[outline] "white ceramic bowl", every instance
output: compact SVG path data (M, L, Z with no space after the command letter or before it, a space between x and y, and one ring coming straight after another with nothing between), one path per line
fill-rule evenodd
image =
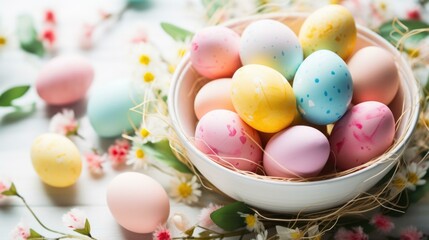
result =
M277 181L268 179L258 179L254 177L241 174L221 166L210 159L196 148L192 143L192 139L197 121L193 109L193 102L196 94L202 84L195 83L201 78L191 66L189 55L185 57L177 69L172 81L168 104L173 127L185 148L188 156L191 161L202 174L221 191L233 198L258 208L275 212L286 213L309 212L326 209L343 204L374 186L396 163L409 140L417 122L419 110L419 89L409 66L394 47L375 33L358 25L358 40L356 50L369 45L379 46L389 51L395 58L400 73L400 91L390 107L397 119L402 115L397 127L396 139L401 139L381 158L368 167L343 176L327 180L304 182ZM284 22L297 33L307 14L301 13L286 14L285 13L256 16L224 24L240 33L246 25L254 21L263 18L273 19Z

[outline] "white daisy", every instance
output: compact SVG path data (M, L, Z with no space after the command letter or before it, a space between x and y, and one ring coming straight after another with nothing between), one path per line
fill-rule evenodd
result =
M64 136L77 135L78 131L79 125L75 117L74 111L70 109L64 109L60 112L54 115L51 120L49 126L49 131L52 132L64 135Z
M246 229L250 231L255 231L253 232L259 233L263 232L265 230L264 225L260 222L258 217L256 213L254 214L250 214L240 213L239 211L239 215L244 218L244 222L246 223Z
M200 191L201 186L197 181L197 180L196 176L194 176L189 180L185 177L178 177L172 180L171 186L171 190L170 194L175 200L179 202L183 202L187 204L191 204L197 202L201 196L202 192Z
M167 127L168 125L161 119L155 115L151 115L146 117L136 133L135 142L139 144L145 144L148 142L155 143L160 141L166 138L167 134Z
M150 164L150 159L144 151L142 147L138 144L134 144L130 151L129 151L127 159L127 165L133 165L133 169L136 170L141 169L145 170L147 169L149 164Z
M294 229L281 226L276 226L276 228L277 234L280 240L297 240L301 239L304 235L302 231L297 228Z
M253 240L267 240L268 235L268 231L266 230L257 234L255 239Z
M416 186L423 185L426 183L426 179L421 179L426 175L427 169L427 164L423 166L420 165L414 162L413 162L407 166L407 170L406 177L407 180L406 187L407 188L411 190L415 190Z
M73 230L85 229L85 224L87 219L85 214L82 210L75 208L74 208L70 210L70 211L63 215L62 220L64 225L69 228Z

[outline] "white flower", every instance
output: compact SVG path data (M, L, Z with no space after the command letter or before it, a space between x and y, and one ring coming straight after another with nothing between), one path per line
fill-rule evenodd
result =
M182 232L184 232L190 228L189 220L187 218L184 214L180 213L174 213L172 217L171 216L171 220L175 227Z
M212 213L222 207L223 206L211 203L208 206L202 209L201 210L198 218L198 222L200 225L200 226L211 229L215 231L220 232L222 231L212 220L210 216L211 214Z
M183 202L187 204L191 204L195 202L198 202L198 200L202 193L200 189L201 185L197 182L197 180L196 176L192 176L191 180L188 180L184 177L179 177L172 180L171 189L171 195L175 200L179 202Z
M144 151L142 147L139 146L139 144L134 144L130 151L129 151L127 159L128 159L127 164L128 165L133 165L133 169L138 170L136 169L141 169L146 170L149 164L150 159Z
M30 236L30 230L28 226L22 222L21 222L12 230L11 235L12 239L15 240L27 240Z
M277 234L280 240L297 240L301 239L304 235L302 231L298 230L300 229L298 228L293 229L281 226L276 226L276 228Z
M252 215L253 214L249 214L241 213L239 211L239 215L244 218L244 222L246 223L246 229L250 231L255 231L253 232L259 233L263 232L265 230L264 225L260 222L258 217L256 213Z
M77 135L78 127L78 123L75 117L73 110L67 109L63 109L62 112L55 114L52 118L50 122L49 129L49 131L67 136L72 135Z
M322 238L322 236L319 231L319 227L318 225L314 225L309 228L308 229L307 234L309 239L316 240L321 240Z
M268 232L267 230L264 231L257 234L255 240L267 240Z
M414 162L413 162L407 166L407 171L406 175L407 181L406 187L411 190L415 190L416 186L423 185L426 183L426 179L421 179L426 175L427 169L427 165L422 166Z
M79 209L75 208L74 208L70 210L70 211L63 215L62 220L64 225L72 230L85 229L86 216L84 212Z
M168 125L161 119L161 116L157 117L153 115L148 115L143 121L137 133L136 132L136 137L134 141L139 144L145 144L148 142L155 143L160 141L166 138L168 134L167 133L167 129Z

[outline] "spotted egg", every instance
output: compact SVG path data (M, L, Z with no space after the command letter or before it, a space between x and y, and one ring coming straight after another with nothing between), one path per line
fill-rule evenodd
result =
M261 64L273 68L281 73L287 80L291 81L293 78L297 69L303 60L303 51L296 35L289 27L282 23L274 20L265 19L256 21L247 26L243 33L242 33L240 45L240 57L243 64Z
M353 92L353 85L351 75L345 62L336 54L327 50L319 50L307 57L300 66L296 74L293 84L293 89L296 98L298 109L304 119L311 123L322 125L333 123L342 117L345 113L351 101Z
M198 149L209 156L213 160L220 164L230 168L234 168L247 171L255 171L260 164L262 157L262 151L260 148L260 139L258 133L244 122L240 118L236 113L228 110L218 109L209 112L202 117L198 123L195 132L195 144Z

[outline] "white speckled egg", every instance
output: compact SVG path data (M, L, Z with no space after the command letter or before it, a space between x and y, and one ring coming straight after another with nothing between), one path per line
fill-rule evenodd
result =
M269 19L256 21L247 26L243 33L242 33L240 45L240 57L243 64L261 64L273 68L282 74L287 80L291 81L293 78L297 69L303 60L303 51L297 37L291 29L281 22Z
M327 50L319 50L307 57L300 66L296 74L293 84L293 90L295 94L298 109L304 119L312 123L320 125L324 125L335 122L344 115L351 101L353 92L353 85L350 73L345 62L336 54Z

